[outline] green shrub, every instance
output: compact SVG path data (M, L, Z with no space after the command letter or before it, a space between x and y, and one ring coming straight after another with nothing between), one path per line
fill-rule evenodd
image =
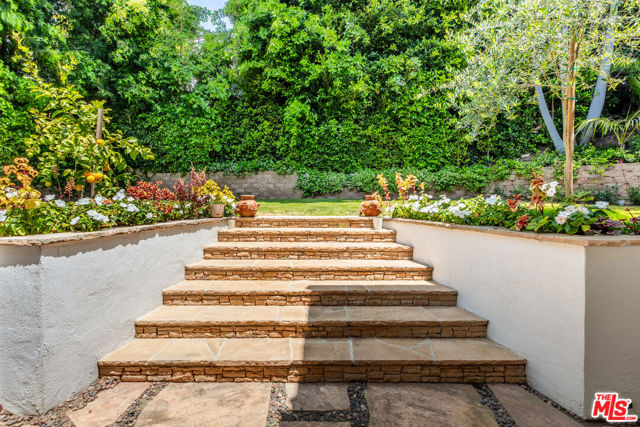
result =
M605 201L611 204L617 204L621 197L618 194L619 189L618 186L605 186L603 187L592 187L588 192L594 199L596 201Z
M627 190L627 194L628 198L632 205L640 205L640 186L636 187L629 187Z

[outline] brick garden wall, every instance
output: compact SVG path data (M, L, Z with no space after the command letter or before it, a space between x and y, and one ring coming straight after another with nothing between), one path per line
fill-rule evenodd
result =
M296 189L297 178L296 174L286 175L280 175L274 172L267 171L243 176L225 175L221 172L208 174L209 178L213 179L221 185L227 185L235 194L254 194L258 198L302 198L302 193ZM594 172L594 166L581 167L575 184L577 189L584 190L595 187L617 186L619 194L622 198L626 198L626 189L631 186L640 186L640 163L628 163L624 164L617 164L600 174ZM485 189L486 194L493 193L497 187L508 195L529 187L531 177L523 177L512 175L509 179L499 182L492 182ZM151 180L162 180L167 187L172 187L181 176L180 174L166 173L159 173L146 177ZM365 193L346 189L340 193L326 194L319 197L325 198L348 199L358 199L363 197ZM475 196L477 194L464 189L455 189L445 193L449 196L454 198ZM545 167L543 174L547 181L554 180L554 167Z

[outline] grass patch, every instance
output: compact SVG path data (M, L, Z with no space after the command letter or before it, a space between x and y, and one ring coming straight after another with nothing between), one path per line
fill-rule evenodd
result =
M358 215L360 206L363 199L269 199L267 200L257 200L260 204L259 215L307 216L349 216ZM628 208L633 216L640 216L640 206L630 206L632 207L611 205L609 209L614 210L613 219L624 219L629 218Z
M342 199L271 199L267 200L257 200L260 204L258 215L278 215L301 216L358 216L360 205L362 199L355 200L351 199L344 200Z

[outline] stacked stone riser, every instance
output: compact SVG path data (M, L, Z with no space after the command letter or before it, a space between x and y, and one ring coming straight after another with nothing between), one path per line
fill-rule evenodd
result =
M368 249L330 250L324 249L306 250L302 249L298 250L275 250L263 249L249 250L243 249L239 251L233 248L217 248L214 247L205 249L204 259L269 259L274 260L279 259L302 260L352 259L405 260L413 259L413 251L411 248L403 249L384 249L378 250L374 248Z
M394 269L388 269L361 271L355 271L351 269L329 271L321 270L263 270L241 269L211 269L187 268L186 275L186 280L429 280L432 276L431 272L428 268L404 269L392 270Z
M372 219L359 217L337 217L333 218L321 217L293 217L289 218L267 217L257 217L253 218L236 218L235 223L237 228L363 228L372 229Z
M220 242L395 242L395 232L388 230L374 233L372 230L363 230L361 233L359 228L343 229L319 229L316 232L311 229L298 230L292 229L282 229L278 230L270 229L259 229L261 230L237 228L239 229L219 231L218 238Z
M404 326L397 323L376 325L341 324L337 323L326 325L284 325L272 324L212 325L192 323L185 325L136 325L136 338L143 338L277 338L341 338L364 337L397 338L482 338L486 337L486 323L472 323L465 325L447 325L445 321L440 325L417 324Z
M360 294L351 292L328 293L317 291L312 294L298 294L292 293L287 295L261 294L254 293L250 295L231 295L227 293L222 294L165 292L163 299L164 305L194 305L267 306L282 306L287 305L310 306L316 305L329 306L342 306L346 305L355 306L455 306L457 302L457 297L456 293L444 294L412 293L405 294L386 292Z
M101 376L116 377L123 381L207 382L250 382L254 381L287 382L346 382L357 381L380 382L475 383L503 383L526 384L525 365L499 361L480 364L413 364L406 362L395 364L384 361L373 361L364 366L344 364L322 363L298 364L294 366L252 365L206 365L189 366L190 362L184 362L181 367L147 364L138 366L132 365L122 366L101 364L99 371Z

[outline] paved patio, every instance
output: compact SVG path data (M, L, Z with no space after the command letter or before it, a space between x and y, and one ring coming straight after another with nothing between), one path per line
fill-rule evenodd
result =
M124 382L99 392L85 405L82 401L80 409L65 409L56 420L22 420L0 415L0 425L58 425L84 427L123 426L217 426L263 427L268 426L298 427L395 426L526 426L580 426L576 421L520 386L503 384L475 386L464 384L430 384L408 383L401 384L351 383L328 384L266 383L254 382L240 383L130 383Z

